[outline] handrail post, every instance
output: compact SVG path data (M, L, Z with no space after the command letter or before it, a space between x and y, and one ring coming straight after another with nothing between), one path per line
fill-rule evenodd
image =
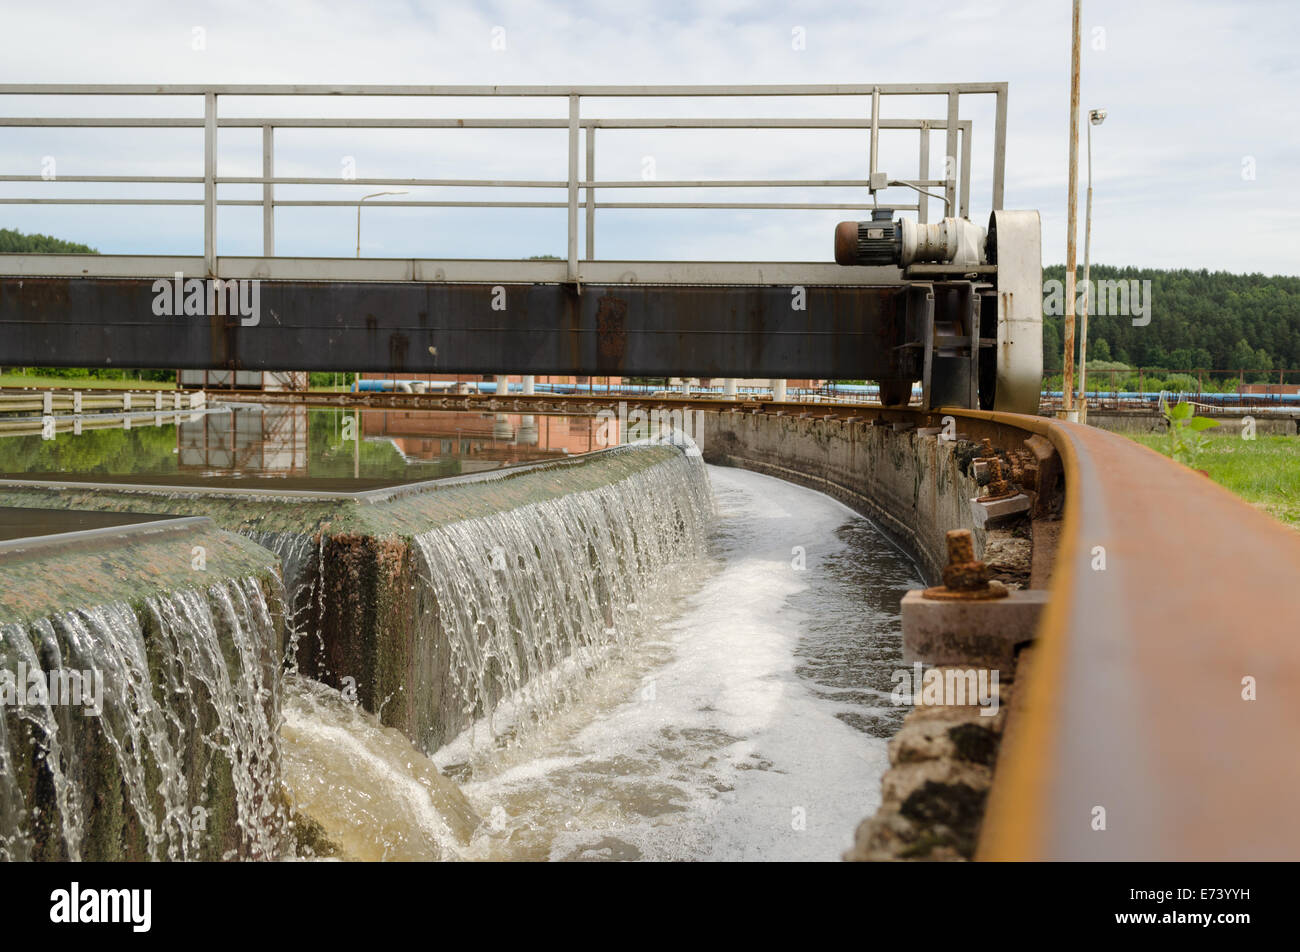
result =
M926 120L922 120L920 124L919 159L919 179L923 184L917 198L918 206L918 223L923 224L928 223L929 186L925 184L930 178L930 123Z
M1007 87L1005 83L999 85L996 95L996 108L995 117L992 210L1002 210L1004 198L1005 158L1007 131Z
M207 276L211 277L216 275L216 185L215 181L217 160L217 98L215 92L205 92L204 160L204 254Z
M880 93L878 87L873 87L872 93L869 174L870 189L874 198L875 188L874 181L877 168L878 155L879 111Z
M264 181L263 188L263 256L268 257L274 256L274 209L273 184ZM274 126L265 124L262 128L263 136L263 153L262 174L264 179L274 178L274 161L273 152Z
M578 276L578 181L579 121L580 97L576 94L569 94L569 107L568 176L568 229L567 237L568 279L576 283Z
M594 232L595 220L595 192L594 187L589 187L586 191L586 260L595 260ZM589 183L595 181L595 169L594 138L596 129L595 124L591 123L586 128L586 178Z
M959 95L954 88L947 95L947 114L944 177L944 192L946 200L945 217L957 215L957 171L958 155Z
M959 199L958 217L969 218L971 158L972 144L973 124L966 124L960 129L961 147L961 173Z

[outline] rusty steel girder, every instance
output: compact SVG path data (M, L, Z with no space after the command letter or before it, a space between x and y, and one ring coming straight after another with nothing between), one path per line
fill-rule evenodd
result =
M918 299L903 286L693 286L528 284L524 285L266 280L259 283L256 314L157 315L155 282L145 278L28 277L0 279L0 363L11 365L285 370L488 373L509 371L545 374L871 379L890 376L904 357L902 334L918 323L909 310Z

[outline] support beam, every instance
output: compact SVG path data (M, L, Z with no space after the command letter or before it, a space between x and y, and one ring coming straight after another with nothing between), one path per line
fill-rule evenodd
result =
M156 292L157 278L0 277L0 334L5 364L37 366L201 368L219 370L335 370L341 367L369 373L430 372L498 374L503 366L536 375L875 379L890 375L910 304L906 286L807 286L806 310L792 310L788 286L583 285L581 289L561 283L508 285L501 310L498 285L403 281L262 280L241 285L252 314L176 314L175 286L168 276Z

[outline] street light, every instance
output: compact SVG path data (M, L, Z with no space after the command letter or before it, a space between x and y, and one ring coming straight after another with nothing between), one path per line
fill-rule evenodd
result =
M1087 412L1086 371L1087 322L1090 305L1090 236L1092 201L1092 161L1091 128L1102 124L1108 114L1105 109L1092 109L1089 113L1089 123L1087 131L1088 165L1088 182L1085 227L1084 279L1083 302L1080 317L1079 396L1079 422L1086 422Z
M361 212L362 202L372 198L388 195L402 195L409 194L405 191L384 191L364 196L358 200L357 206L356 251L356 257L360 258Z
M384 191L367 195L358 200L357 205L356 248L356 257L360 259L361 231L361 213L362 203L369 199L387 195L402 195L409 194L405 191ZM360 372L357 372L356 379L357 392L359 393ZM358 457L357 468L359 468L359 436L357 451Z

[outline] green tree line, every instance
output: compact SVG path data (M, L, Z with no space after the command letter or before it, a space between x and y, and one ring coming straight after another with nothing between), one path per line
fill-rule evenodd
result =
M0 228L0 253L39 253L62 254L99 254L97 250L86 245L67 241L42 234L25 234L15 230Z
M1153 270L1094 265L1090 273L1095 286L1099 281L1151 282L1142 304L1150 310L1137 319L1149 322L1135 327L1133 314L1089 314L1088 355L1090 369L1095 360L1109 366L1156 367L1173 371L1204 369L1245 370L1247 380L1266 378L1262 370L1300 370L1300 278L1197 270ZM1063 362L1063 316L1044 313L1043 332L1045 372L1060 372ZM1044 280L1064 281L1064 265L1045 267ZM1076 274L1082 283L1082 267Z

